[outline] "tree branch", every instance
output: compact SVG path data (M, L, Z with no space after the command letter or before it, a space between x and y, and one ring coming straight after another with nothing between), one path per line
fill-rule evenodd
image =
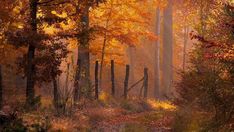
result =
M56 0L46 1L46 2L41 2L37 4L41 6L57 6L57 5L62 5L62 4L65 4L69 2L69 0L66 1L60 2L59 3L51 3L52 2L56 1ZM51 4L50 4L51 3Z

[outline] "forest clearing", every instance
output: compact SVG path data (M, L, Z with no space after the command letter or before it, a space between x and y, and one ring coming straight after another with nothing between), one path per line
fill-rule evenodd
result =
M141 132L234 132L234 0L229 0L0 0L0 132Z

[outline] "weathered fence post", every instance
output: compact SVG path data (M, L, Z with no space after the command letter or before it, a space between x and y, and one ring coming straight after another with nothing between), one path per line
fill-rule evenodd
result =
M124 84L124 98L127 99L128 90L128 86L129 76L130 66L128 65L126 65L126 72Z
M147 98L148 88L148 68L144 68L144 98L146 99Z
M99 93L98 88L98 72L99 66L98 61L96 61L95 66L95 98L98 99L99 98L99 94L98 91Z
M112 96L115 96L115 79L114 66L114 60L111 60L111 75L112 89Z

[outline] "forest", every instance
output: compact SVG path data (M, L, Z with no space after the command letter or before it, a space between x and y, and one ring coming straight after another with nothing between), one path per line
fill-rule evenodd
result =
M234 132L234 0L0 0L0 132Z

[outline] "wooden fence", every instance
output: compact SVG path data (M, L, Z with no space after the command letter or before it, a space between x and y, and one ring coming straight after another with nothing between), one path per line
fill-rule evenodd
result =
M142 92L143 90L143 98L146 99L148 94L148 68L144 68L143 77L130 86L129 85L129 79L130 69L130 65L126 65L125 76L125 78L123 84L123 93L122 98L123 96L126 100L128 96L128 93L138 85L141 83L142 83L142 86L139 92L139 97L141 97L142 96ZM115 86L115 67L114 60L111 60L111 95L114 96L115 96L116 87ZM99 63L100 62L96 61L95 66L95 86L95 99L98 99L99 97L99 82L98 78L99 74L98 75L99 67Z

